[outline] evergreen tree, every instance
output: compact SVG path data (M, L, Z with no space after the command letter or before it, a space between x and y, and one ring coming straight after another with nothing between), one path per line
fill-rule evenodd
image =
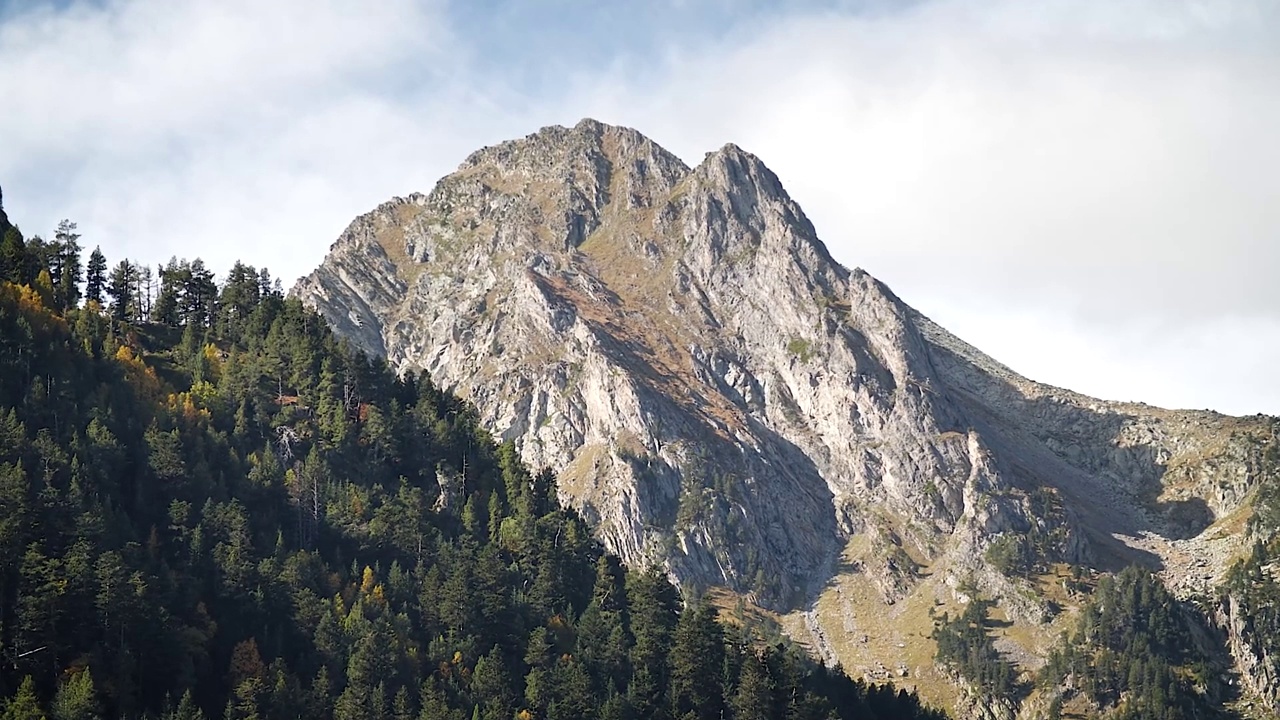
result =
M156 290L155 285L155 278L151 266L147 264L135 264L136 270L136 281L135 296L137 300L138 320L150 322L153 309Z
M111 297L110 310L110 315L114 320L122 322L131 322L137 320L137 298L135 294L137 273L137 268L133 263L127 260L122 260L112 269L105 292Z
M58 307L66 309L77 307L80 299L80 287L83 277L80 255L82 249L79 243L80 234L76 233L77 224L65 219L60 222L56 231L54 245L57 258L57 272L53 274L56 292Z
M775 717L774 702L775 690L767 667L763 661L753 653L748 653L741 666L736 688L730 705L734 720L771 720Z
M220 337L230 337L238 335L253 309L260 301L262 296L258 272L252 267L236 262L228 274L217 303L217 329Z
M516 700L515 683L500 652L495 650L477 660L472 676L472 684L474 699L481 705L481 717L485 720L507 720L514 715Z
M194 704L190 690L186 690L182 695L178 703L174 709L165 715L165 720L205 720L205 716L199 707Z
M975 597L955 619L945 614L938 620L932 636L937 645L936 660L949 667L990 696L1001 698L1009 697L1013 689L1013 669L1010 663L1002 658L994 643L994 638L987 632L988 612L993 603Z
M28 251L26 243L19 228L7 224L0 224L0 280L17 284L30 284L34 278L32 271L34 264L34 260Z
M171 258L167 264L159 269L158 273L160 286L155 301L152 313L154 321L172 327L182 324L182 317L179 310L179 295L183 273L176 258Z
M633 573L627 578L632 622L631 627L636 639L630 655L633 673L628 690L630 703L640 717L652 717L660 713L667 690L669 675L669 657L672 636L679 614L679 596L655 567L640 573Z
M190 264L187 272L183 277L183 285L181 295L181 306L183 321L204 328L211 327L215 318L218 291L214 279L214 273L206 268L202 260L197 259Z
M89 258L86 268L86 280L85 299L96 303L101 307L104 302L104 292L106 285L107 262L99 247L95 247Z
M15 696L4 705L3 710L0 714L0 720L45 720L45 715L41 709L36 695L35 686L31 676L25 676Z
M725 655L723 631L717 622L715 609L704 600L695 606L686 607L674 631L671 655L671 696L672 716L678 719L717 720L724 710L723 670Z
M55 695L51 708L53 720L92 720L99 717L98 703L92 678L89 669L85 668L60 685Z

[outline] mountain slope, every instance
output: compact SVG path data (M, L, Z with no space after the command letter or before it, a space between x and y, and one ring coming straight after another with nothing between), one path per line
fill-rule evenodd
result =
M475 403L485 426L515 443L526 463L555 469L567 500L582 510L610 549L631 563L661 559L683 585L728 587L780 611L804 611L803 628L819 653L835 655L831 635L853 636L845 611L822 614L822 592L840 591L839 578L869 578L881 606L928 594L927 602L946 602L963 582L999 598L1013 620L1038 626L1050 607L1032 581L1062 561L1105 570L1136 562L1156 568L1183 594L1198 591L1223 572L1239 543L1238 524L1258 479L1271 426L1260 420L1096 400L1029 381L959 340L905 304L874 277L836 264L776 176L751 154L727 144L692 169L634 130L584 120L572 129L555 127L475 153L429 194L394 200L351 223L321 266L292 290L350 340L400 370L426 369L435 381Z
M21 281L0 283L0 720L316 718L320 720L492 720L680 718L686 720L945 718L893 685L858 683L777 640L776 630L741 612L721 623L709 598L683 600L658 568L626 568L594 542L583 519L557 502L552 475L528 473L509 444L498 445L478 424L473 409L421 375L398 376L336 337L315 313L283 295L268 273L236 262L219 288L201 262L172 261L161 273L160 302L139 304L128 287L116 287L107 310L91 295L82 306L57 293L51 275L75 287L79 251L73 244L15 243L4 258Z

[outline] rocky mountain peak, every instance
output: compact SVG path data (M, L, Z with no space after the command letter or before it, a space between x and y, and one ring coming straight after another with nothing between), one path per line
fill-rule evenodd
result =
M1036 596L986 562L992 547L1025 542L1045 564L1069 561L1102 568L1134 561L1163 568L1170 585L1192 591L1221 570L1239 536L1213 530L1241 512L1257 479L1263 422L1102 401L1032 382L967 345L907 305L873 276L835 263L812 224L763 162L730 143L691 168L637 131L585 120L570 128L556 126L476 152L428 194L393 200L351 223L321 266L292 290L356 344L402 370L427 370L438 384L471 400L492 432L513 442L526 462L555 470L562 494L591 520L607 546L631 564L662 563L682 584L727 587L777 610L799 610L847 577L857 577L883 604L954 597L962 585L1001 598L1010 619L1029 622L1049 612ZM820 639L836 620L806 615L805 630ZM1187 554L1216 558L1206 569L1188 570Z
M535 201L546 215L571 214L581 217L586 224L578 228L571 242L582 242L586 228L598 221L599 214L615 202L625 209L649 208L690 171L683 162L637 131L585 119L572 128L550 126L526 137L479 150L466 159L452 178L482 183L491 191Z
M767 272L781 272L786 264L796 264L807 285L815 285L819 293L835 292L833 283L845 278L847 271L834 261L801 208L789 196L778 177L757 157L732 144L711 153L692 171L687 182L689 192L681 197L686 222L685 237L693 244L703 243L693 266L709 273L717 270L731 274L747 271L752 264Z
M548 176L563 175L563 168L579 168L584 164L604 163L625 166L633 162L646 162L663 167L674 167L681 175L689 170L679 159L634 129L610 125L588 118L569 128L557 125L548 126L523 138L503 142L474 152L460 166L459 171L485 166L493 166L506 170Z
M695 171L706 184L737 194L747 194L753 197L789 203L790 199L777 176L756 156L729 142L717 151L708 153Z

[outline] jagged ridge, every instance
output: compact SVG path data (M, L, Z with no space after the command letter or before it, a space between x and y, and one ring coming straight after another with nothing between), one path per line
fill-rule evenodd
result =
M964 343L913 310L867 273L838 265L775 175L755 156L728 144L691 168L636 131L587 120L477 151L429 194L394 200L352 223L319 269L293 289L355 343L401 370L422 368L476 405L489 429L514 442L527 462L556 469L563 493L589 516L607 545L630 563L661 561L684 584L727 586L780 609L802 606L836 573L865 572L888 602L911 594L925 565L949 587L971 578L1029 618L1039 611L982 561L985 548L1002 535L1031 533L1049 522L1032 514L1029 493L1048 487L1064 505L1069 532L1060 535L1060 558L1108 567L1135 560L1167 568L1166 579L1191 591L1219 573L1239 536L1212 541L1216 521L1238 513L1255 481L1262 422L1101 401L1031 382ZM855 565L840 569L835 561L854 539L864 540ZM1183 559L1212 552L1203 569Z

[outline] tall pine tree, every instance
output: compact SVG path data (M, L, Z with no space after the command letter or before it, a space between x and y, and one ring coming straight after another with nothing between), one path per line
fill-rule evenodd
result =
M110 312L112 318L118 321L134 321L137 316L137 299L136 295L137 273L136 267L129 260L122 260L112 269L106 289L107 294L111 297Z
M81 248L79 241L81 235L76 232L77 224L64 218L59 224L55 234L55 247L58 271L54 276L55 294L60 307L66 309L77 307L80 299L80 284L83 278L80 256Z
M107 277L107 261L99 247L95 247L89 258L86 269L86 282L85 297L86 301L94 301L101 307L104 302L104 293Z

